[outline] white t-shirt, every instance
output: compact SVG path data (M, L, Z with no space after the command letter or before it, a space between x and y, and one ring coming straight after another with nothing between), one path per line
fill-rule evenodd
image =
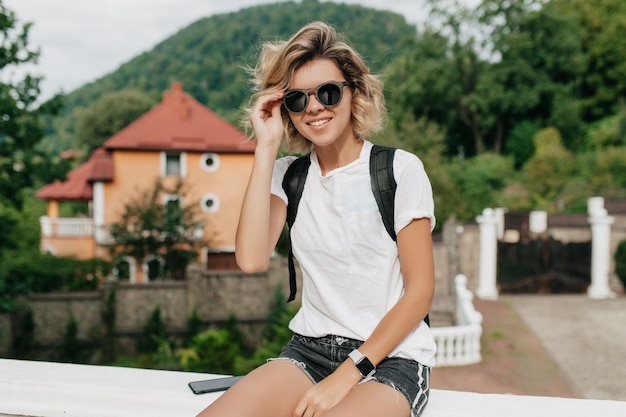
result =
M291 330L304 336L319 337L332 334L365 341L387 312L397 303L403 292L403 284L396 242L391 239L386 230L371 188L369 169L369 159L372 143L365 140L359 158L349 164L322 175L315 151L311 155L311 162L295 222L291 231L293 251L302 271L302 306L289 325ZM422 163L414 154L398 149L394 159L394 177L397 183L395 202L395 231L399 232L414 219L429 217L432 231L435 225L434 206L431 186ZM433 366L435 346L429 327L423 321L388 356L413 359L427 366ZM287 197L282 187L283 175L296 157L290 156L277 159L274 169L271 192L287 202Z

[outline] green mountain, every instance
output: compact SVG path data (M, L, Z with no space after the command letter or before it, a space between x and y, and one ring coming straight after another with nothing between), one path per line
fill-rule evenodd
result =
M265 40L285 39L311 20L322 20L333 24L363 56L374 71L380 71L395 55L399 41L405 37L413 37L417 34L415 26L408 24L403 16L395 13L358 6L315 0L303 0L299 2L289 1L251 7L235 12L215 15L201 19L161 42L152 49L137 56L106 76L89 83L70 93L65 97L63 114L54 123L51 134L56 137L57 146L51 147L61 149L71 145L76 117L76 110L87 107L105 94L125 89L135 89L146 93L159 100L163 92L169 89L173 81L181 81L186 92L229 121L234 122L242 105L246 103L250 94L245 66L253 66L258 55L260 43Z

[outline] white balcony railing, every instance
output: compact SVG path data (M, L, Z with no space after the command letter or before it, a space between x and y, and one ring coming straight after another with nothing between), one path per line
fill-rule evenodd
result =
M472 292L467 289L467 278L463 275L458 275L455 280L456 294L457 299L455 315L457 326L437 327L433 327L432 331L437 347L437 352L435 360L437 366L456 366L477 363L481 361L481 350L480 340L482 333L482 315L474 309Z
M192 381L214 378L218 375L173 371L163 371L102 366L68 364L0 359L0 416L5 417L168 417L176 416L193 417L218 397L219 393L194 395L186 384ZM626 402L607 400L573 399L503 394L484 394L433 389L423 417L552 417L557 416L580 417L596 416L609 417L626 417Z
M72 237L93 237L98 244L109 244L113 243L107 226L95 226L92 218L54 218L43 216L40 219L41 232L43 237L59 237L63 238ZM188 231L188 237L200 241L204 238L204 230L202 226Z
M44 237L92 237L94 234L94 226L93 219L89 218L54 218L43 216L40 219L41 230Z

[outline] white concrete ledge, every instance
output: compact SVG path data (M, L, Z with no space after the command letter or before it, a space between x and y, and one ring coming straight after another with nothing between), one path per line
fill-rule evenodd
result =
M217 376L206 374L113 367L10 360L0 359L0 415L38 417L134 417L148 416L153 417L194 416L207 406L218 394L194 395L187 385L191 381L213 378Z
M192 381L212 378L218 375L185 372L163 371L114 367L67 364L0 359L0 416L21 417L143 417L193 417L220 394L194 395L186 384ZM424 417L552 417L557 416L580 417L596 416L609 417L626 417L626 402L489 394L433 390Z

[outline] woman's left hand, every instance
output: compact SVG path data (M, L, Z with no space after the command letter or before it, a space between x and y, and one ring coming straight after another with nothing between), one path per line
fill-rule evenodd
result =
M294 417L315 417L332 408L340 402L354 387L361 380L361 375L353 364L351 360L347 360L332 374L309 389L295 408L294 413Z

